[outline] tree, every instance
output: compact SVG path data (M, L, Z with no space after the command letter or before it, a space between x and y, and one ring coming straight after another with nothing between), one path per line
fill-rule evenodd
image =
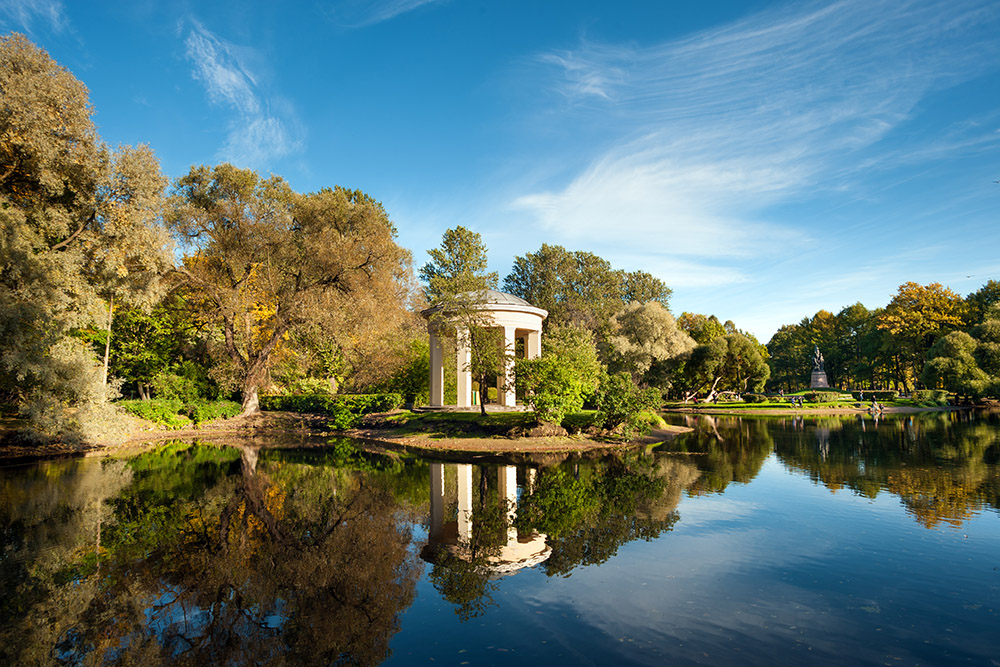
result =
M0 237L0 383L7 399L16 402L41 430L53 432L82 425L92 411L99 410L109 392L93 353L76 332L89 328L109 327L112 299L148 304L155 296L156 279L171 259L165 234L159 228L157 215L162 182L158 165L149 148L122 148L114 154L101 144L91 118L92 111L85 86L21 35L0 36ZM68 419L65 407L78 408L75 417Z
M983 322L990 308L996 304L1000 304L1000 281L990 279L978 290L968 295L965 300L967 307L966 320L968 324L973 325Z
M420 269L419 276L425 284L426 297L429 303L434 304L447 299L452 299L459 295L497 287L498 277L497 272L487 272L488 264L487 249L482 241L481 235L462 226L445 231L442 238L441 247L427 250L431 260Z
M489 313L479 307L486 290L495 288L498 274L486 271L488 265L487 250L478 233L460 226L444 232L441 247L428 250L431 260L421 268L419 275L425 283L427 298L433 305L432 325L442 334L454 336L459 343L469 346L470 354L468 366L460 371L468 371L479 385L481 394L480 407L482 416L486 415L487 381L492 376L505 377L515 351L506 349L502 331L495 328Z
M685 402L703 392L707 392L707 400L712 400L719 391L733 391L738 393L761 390L770 374L770 370L755 343L742 334L734 333L712 340L708 345L699 345L687 356L682 373L678 378L678 385L683 394Z
M969 397L980 397L989 386L989 377L978 365L975 358L975 353L978 342L967 333L960 331L954 331L938 339L928 352L928 359L921 376L921 380L926 386L934 388L940 386L957 394Z
M602 371L593 337L589 331L581 327L563 326L551 328L542 340L543 355L535 359L517 359L515 369L517 385L533 408L537 419L544 422L561 423L565 415L580 411L583 407L585 398L592 396L598 387Z
M979 343L974 353L979 367L995 379L995 383L1000 381L1000 305L994 305L986 314L983 322L973 329L972 333Z
M377 318L387 304L400 305L410 255L395 243L396 231L382 205L361 191L337 187L303 195L295 194L281 177L262 178L255 172L224 164L214 167L194 167L176 183L167 222L187 253L177 273L185 287L201 298L188 300L201 319L220 334L223 354L242 397L242 416L259 412L258 393L276 351L292 331L330 320L345 310Z
M504 278L504 289L549 312L547 326L570 324L582 325L599 335L608 325L612 316L631 302L659 301L663 306L667 306L671 291L661 280L644 271L627 272L613 269L608 261L592 253L580 251L571 252L562 247L543 244L537 252L515 258L511 272Z
M714 339L725 335L727 331L715 315L707 316L695 313L684 312L677 320L678 326L684 331L698 344L706 344L710 342Z
M892 334L889 345L897 359L896 378L907 389L912 381L920 375L927 353L937 338L962 325L965 312L964 301L958 294L936 282L923 287L915 282L907 282L899 287L898 291L878 319L878 327Z
M659 302L653 301L641 304L634 302L612 318L613 334L608 338L612 369L629 372L635 381L648 383L647 374L654 365L661 364L690 351L696 346L695 340L678 327L671 313Z

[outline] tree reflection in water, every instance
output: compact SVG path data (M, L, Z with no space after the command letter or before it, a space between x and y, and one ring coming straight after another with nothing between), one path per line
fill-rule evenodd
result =
M880 419L866 415L832 416L809 419L798 417L699 417L688 420L695 431L672 442L670 448L701 454L693 458L703 474L691 492L721 492L730 482L748 482L755 477L772 451L787 468L800 472L833 491L845 488L870 499L886 492L896 495L919 524L931 529L945 524L957 527L984 508L1000 509L1000 428L1000 417L995 413L933 412L920 414L887 416Z
M460 476L454 464L438 464L440 488L434 489L435 467L414 459L364 453L349 441L335 441L322 453L270 450L174 443L124 461L67 461L0 473L0 664L176 663L180 664L317 663L377 664L385 659L401 613L411 604L422 567L409 528L431 515L428 547L421 552L432 564L429 580L465 620L489 610L500 575L535 565L548 576L567 576L580 566L604 563L629 541L662 537L680 518L676 507L682 495L722 492L730 483L750 483L773 452L784 465L832 489L847 488L866 497L892 492L922 526L959 525L984 508L1000 508L1000 431L997 418L948 413L884 419L699 418L694 432L652 452L542 466L465 466ZM447 493L456 503L434 505Z
M421 555L434 564L430 577L438 591L455 606L455 611L463 621L484 613L492 604L498 578L538 564L548 576L567 575L577 566L604 563L625 543L639 539L651 540L670 530L678 518L676 507L683 492L698 478L698 471L690 464L672 457L631 455L588 462L577 462L541 468L520 467L523 492L518 500L514 486L515 466L475 466L458 464L431 466L431 526L429 543ZM446 481L455 478L455 493L445 492ZM479 494L463 495L475 485ZM445 507L447 497L455 497L455 502ZM445 514L454 521L440 520Z
M111 512L98 547L80 540L56 567L35 574L17 587L18 607L28 607L33 621L5 617L5 662L26 664L115 662L121 664L256 664L268 662L378 664L388 655L388 641L398 628L398 616L412 601L420 567L409 555L410 535L406 524L397 520L397 501L377 476L339 468L273 460L251 449L203 447L178 444L136 457L129 464L132 482L106 500Z

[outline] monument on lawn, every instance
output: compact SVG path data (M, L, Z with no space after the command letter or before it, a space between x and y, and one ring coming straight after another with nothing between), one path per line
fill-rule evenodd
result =
M818 347L814 346L812 374L811 372L810 388L815 389L826 388L830 387L825 371L824 364L824 358Z

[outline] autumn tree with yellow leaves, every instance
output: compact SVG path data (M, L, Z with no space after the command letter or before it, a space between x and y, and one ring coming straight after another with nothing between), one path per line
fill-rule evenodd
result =
M253 171L226 165L194 167L176 182L166 219L186 255L177 273L190 303L206 326L217 335L224 364L242 395L243 416L259 412L258 394L277 352L292 333L308 329L347 338L373 320L397 317L409 293L410 254L395 243L396 230L381 204L361 191L338 187L308 194L295 193L280 176L262 177Z

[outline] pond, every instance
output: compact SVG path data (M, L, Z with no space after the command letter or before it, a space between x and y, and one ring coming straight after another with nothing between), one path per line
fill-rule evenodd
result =
M0 664L506 664L993 664L1000 653L1000 422L996 415L952 412L884 418L674 417L696 430L660 447L608 458L506 462L438 461L368 450L362 442L335 439L326 449L274 449L173 442L125 459L76 459L0 469Z

